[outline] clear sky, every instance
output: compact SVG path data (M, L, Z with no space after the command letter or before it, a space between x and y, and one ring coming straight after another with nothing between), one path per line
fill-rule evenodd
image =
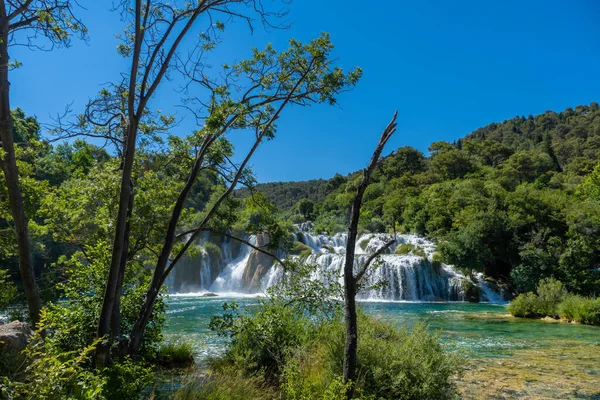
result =
M323 31L330 32L338 64L346 68L360 66L365 74L355 89L341 96L337 107L321 106L288 109L280 120L277 137L260 148L253 159L253 168L260 182L329 178L337 172L344 174L364 167L381 132L395 109L399 109L399 128L385 152L407 144L426 152L430 142L441 140L452 141L484 125L521 115L537 114L549 110L561 111L565 108L600 100L600 2L593 0L558 1L482 0L451 2L443 0L421 1L295 0L290 7L291 29L282 31L266 31L259 26L252 35L241 20L225 29L224 40L215 56L230 63L248 57L250 46L262 47L269 42L283 50L289 37L307 41ZM11 57L24 63L23 67L11 73L12 107L20 107L46 123L70 103L79 112L87 100L99 91L103 83L117 80L127 63L116 54L116 35L122 28L118 13L109 11L110 1L79 0L86 9L79 13L91 32L89 44L74 42L72 47L51 52L32 52L22 48L12 48ZM164 110L175 110L181 96L167 84L149 106ZM178 127L181 134L189 133L195 126L188 116ZM238 136L233 141L241 152L249 142ZM268 7L277 0L262 0Z

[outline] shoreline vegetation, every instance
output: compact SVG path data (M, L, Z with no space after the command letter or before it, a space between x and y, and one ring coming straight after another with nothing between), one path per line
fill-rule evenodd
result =
M508 307L510 314L516 317L527 318L536 318L544 320L550 320L571 323L578 323L586 325L600 325L600 298L594 297L588 297L570 294L561 282L552 278L547 278L539 282L536 293L530 292L521 294L511 301Z

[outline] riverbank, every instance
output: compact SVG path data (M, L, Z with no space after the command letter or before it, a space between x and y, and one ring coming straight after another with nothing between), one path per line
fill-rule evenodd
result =
M538 398L562 399L567 398L600 399L600 359L600 327L571 324L548 323L540 320L516 318L509 315L505 305L455 303L362 302L361 306L370 314L398 325L414 326L418 321L424 321L432 331L440 331L440 337L448 347L448 351L455 351L466 358L465 372L462 378L456 380L457 389L463 399ZM188 296L179 296L168 299L166 336L179 336L192 342L198 366L202 369L207 358L222 353L225 342L207 329L210 317L221 313L223 302L238 302L243 310L258 306L257 298L228 297L208 298Z

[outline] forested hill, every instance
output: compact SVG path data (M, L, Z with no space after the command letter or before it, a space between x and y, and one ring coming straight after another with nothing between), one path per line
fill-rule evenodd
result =
M266 195L270 202L274 204L279 210L287 210L292 208L302 199L308 199L314 202L320 202L324 199L328 190L328 181L323 179L294 182L274 182L261 184L257 185L256 189ZM235 192L235 196L244 198L249 196L251 192L249 188L242 188Z
M568 108L562 112L547 111L535 116L518 116L500 123L493 123L478 129L453 143L452 147L461 150L465 142L480 144L478 158L486 164L493 165L500 163L507 154L517 151L536 150L547 153L561 170L568 169L580 175L590 172L599 157L600 145L600 106L594 102L587 106L578 106L574 109ZM304 181L274 182L257 184L255 189L264 194L281 212L292 212L299 200L306 199L316 203L324 200L326 195L338 187L350 177L355 176L357 171L344 176L337 174L329 180L321 179ZM249 189L243 188L235 192L238 197L247 197L250 193ZM433 143L434 148L444 142Z
M438 241L441 255L445 261L470 270L481 270L495 277L510 280L518 290L531 290L542 277L553 276L563 280L573 292L600 293L600 171L598 164L600 147L600 108L596 102L558 113L549 111L536 116L518 117L481 128L454 143L436 142L429 147L429 157L412 147L401 147L384 159L366 192L361 212L362 230L374 232L390 231L392 224L400 231L416 232ZM257 189L277 205L282 215L293 223L307 219L315 221L315 229L332 233L346 229L350 207L359 174L355 173L347 176L338 175L327 181L294 182L257 185Z

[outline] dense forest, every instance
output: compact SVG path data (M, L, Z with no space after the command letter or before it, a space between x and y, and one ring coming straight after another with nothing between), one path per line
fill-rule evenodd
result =
M600 167L596 167L600 156L600 108L597 103L557 112L549 111L536 116L521 116L481 128L453 143L437 142L430 145L428 156L411 147L401 147L383 159L366 192L361 214L361 226L367 232L386 232L395 227L398 231L418 233L437 240L444 261L468 270L483 271L488 275L512 283L517 291L532 291L542 278L555 277L566 283L568 289L577 293L590 294L597 292L600 282L600 239L600 207L597 187L600 177ZM337 175L323 184L318 181L259 184L255 188L266 195L290 221L297 222L307 219L314 221L316 230L333 233L346 231L353 193L361 173L353 173L346 176ZM285 201L288 193L307 193L293 205ZM325 197L320 199L315 195L325 192Z

